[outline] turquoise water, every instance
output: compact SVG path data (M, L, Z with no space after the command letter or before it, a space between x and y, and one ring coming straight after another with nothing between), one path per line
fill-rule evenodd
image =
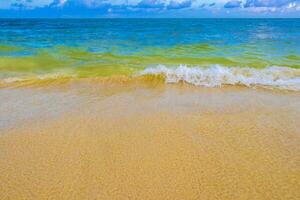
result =
M117 75L132 75L149 73L156 74L163 73L167 76L178 77L172 82L181 81L195 83L188 80L192 74L197 79L210 79L224 70L228 73L238 74L246 78L256 78L249 84L255 84L263 79L267 78L268 83L280 80L293 82L293 87L299 87L300 49L300 19L21 19L0 19L0 80L20 80L26 78L42 77L52 74L63 76L90 77ZM221 81L220 84L236 84L235 82ZM276 71L271 77L264 77ZM237 83L244 82L240 78Z

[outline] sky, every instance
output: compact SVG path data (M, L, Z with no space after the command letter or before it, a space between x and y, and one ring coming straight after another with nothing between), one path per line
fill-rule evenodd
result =
M289 17L291 18L300 17L300 0L0 0L0 18L127 18L153 18L176 17L190 18L197 17L210 18L214 17L221 18L236 18L240 17L259 18L273 17L282 18Z

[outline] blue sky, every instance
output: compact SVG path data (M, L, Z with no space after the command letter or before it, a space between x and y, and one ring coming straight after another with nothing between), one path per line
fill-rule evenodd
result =
M300 0L205 0L207 1L201 0L0 0L0 18L10 17L9 18L15 17L20 18L43 17L52 18L56 17L71 18L110 17L108 18L127 17L300 17Z

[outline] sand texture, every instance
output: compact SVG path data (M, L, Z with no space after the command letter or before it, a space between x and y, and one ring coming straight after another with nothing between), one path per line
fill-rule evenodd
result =
M104 83L89 81L53 84L36 87L28 86L24 87L2 88L0 94L0 199L73 199L154 199L181 199L300 199L300 97L299 93L232 87L207 89L182 85L167 85L159 83L145 84Z

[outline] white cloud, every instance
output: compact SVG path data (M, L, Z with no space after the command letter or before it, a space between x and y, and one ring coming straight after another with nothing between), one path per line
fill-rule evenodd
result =
M300 3L296 2L292 2L294 3L290 3L287 5L287 9L293 9L297 11L300 11Z
M68 3L75 3L82 4L88 7L95 7L100 5L104 2L109 3L113 5L136 5L143 1L144 0L0 0L0 9L6 8L10 8L13 5L21 5L26 8L31 8L42 7L46 6L53 5L60 7L64 6ZM214 3L217 5L221 5L223 6L229 0L192 0L192 7L198 7L202 4L204 3L208 5ZM182 4L182 2L187 2L187 0L149 0L146 2L156 2L158 1L165 5L169 5L172 1L174 6L175 3Z
M69 0L58 0L57 5L58 6L62 6Z
M101 6L104 4L112 4L110 12L114 10L114 6L120 6L127 7L124 9L131 10L138 10L151 8L160 9L172 9L193 8L194 10L199 9L204 9L208 10L212 12L219 12L223 10L227 7L235 7L238 11L253 12L271 12L269 13L279 12L300 11L300 0L0 0L0 9L4 9L15 8L21 7L27 9L31 9L45 7L50 6L63 8L65 6L75 6L82 5L88 8L96 8Z

